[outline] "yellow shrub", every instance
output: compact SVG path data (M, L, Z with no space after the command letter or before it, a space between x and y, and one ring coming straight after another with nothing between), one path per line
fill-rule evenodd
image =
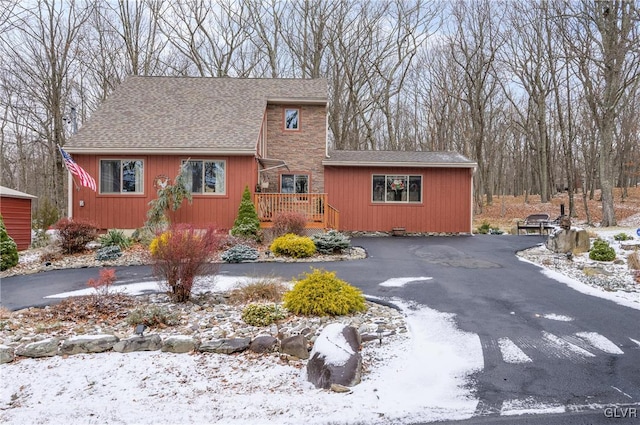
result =
M359 289L336 277L336 273L317 269L313 269L312 273L304 273L302 279L294 279L295 283L294 288L284 295L284 307L294 314L328 316L344 315L366 310L365 299Z
M295 235L290 233L275 239L269 249L276 255L283 255L298 258L308 257L313 255L317 251L312 238Z
M166 246L168 242L170 237L170 233L169 232L165 232L160 235L154 238L151 242L149 246L149 250L152 256L156 256L158 253L158 249L162 246Z

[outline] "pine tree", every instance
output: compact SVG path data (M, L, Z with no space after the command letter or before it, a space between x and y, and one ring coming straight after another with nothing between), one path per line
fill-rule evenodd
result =
M14 240L8 235L4 222L3 218L0 214L0 271L6 270L18 264L19 258L18 253L17 246Z
M231 230L231 235L238 236L250 237L255 239L259 239L260 222L254 205L251 199L251 194L247 185L244 190L239 208L237 217Z

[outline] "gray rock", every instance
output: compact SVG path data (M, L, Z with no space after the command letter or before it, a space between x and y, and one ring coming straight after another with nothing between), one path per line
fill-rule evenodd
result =
M338 384L331 384L330 389L332 392L341 393L350 393L352 390L348 387Z
M310 357L308 349L308 344L307 340L304 336L300 335L295 335L282 340L281 343L280 351L285 354L291 355L300 359L307 359Z
M13 361L15 357L13 348L5 345L0 345L0 364L8 363Z
M264 335L262 336L259 336L252 340L249 346L249 350L258 353L263 353L270 352L274 351L278 341L275 337Z
M111 350L113 347L120 339L113 335L82 335L80 336L76 336L64 341L63 342L60 348L60 354L72 355L82 353L97 353Z
M223 354L231 354L235 352L241 352L247 350L251 341L251 338L232 338L228 339L220 339L205 341L199 346L199 351L204 352L211 352Z
M362 367L362 357L359 351L361 340L356 328L337 323L326 326L318 337L311 353L311 357L307 364L307 376L309 381L319 388L329 389L333 383L348 387L356 385L361 381Z
M126 353L137 351L153 351L160 350L162 346L162 340L160 336L156 334L157 335L135 336L118 342L113 346L113 350L117 352Z
M560 230L553 233L547 238L546 245L547 249L557 253L576 253L587 252L590 247L590 242L587 230L572 228L568 230Z
M164 341L162 346L161 351L165 352L180 353L184 353L191 352L196 350L198 344L196 339L189 336L181 335L173 336L167 337Z
M43 357L51 357L57 355L60 341L58 338L49 338L44 340L36 342L31 343L17 347L15 351L15 355L20 356L36 358Z

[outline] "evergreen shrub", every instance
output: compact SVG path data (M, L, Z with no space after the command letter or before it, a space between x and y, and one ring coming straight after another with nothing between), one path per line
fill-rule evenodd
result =
M114 260L122 256L122 251L119 245L110 245L109 246L105 246L97 250L95 256L96 260L101 261L105 261Z
M4 221L0 214L0 271L6 270L18 264L19 260L19 256L18 252L17 245L13 239L9 236L5 226Z
M270 246L270 250L276 255L282 255L297 258L302 258L311 256L317 251L313 241L308 237L299 236L294 234L286 234L286 235L276 238Z
M251 194L247 185L244 190L239 208L237 217L231 230L231 235L236 236L249 237L258 240L260 239L260 222L254 205L251 199Z
M243 309L241 318L246 323L253 326L260 327L267 326L286 317L286 312L276 304L262 304L252 303Z
M239 263L245 261L251 261L255 260L259 257L259 253L257 249L249 246L240 244L232 247L228 249L221 254L221 259L228 263Z
M99 237L99 241L102 247L112 246L117 245L123 250L130 248L133 242L131 238L127 237L122 230L111 229L105 234Z
M601 239L596 239L593 243L593 245L589 253L589 259L596 261L602 261L606 262L613 261L616 257L615 250L605 241Z
M614 240L619 241L633 240L633 237L627 234L622 232L623 233L619 233L613 236Z
M311 238L315 245L318 252L325 254L329 254L338 253L350 247L350 238L347 236L335 230L329 230L328 232L311 235Z
M324 316L328 315L333 316L344 315L366 310L366 306L364 297L359 289L336 277L336 273L317 269L313 269L312 273L304 273L300 279L294 279L295 284L292 290L284 294L284 307L289 311L295 314Z

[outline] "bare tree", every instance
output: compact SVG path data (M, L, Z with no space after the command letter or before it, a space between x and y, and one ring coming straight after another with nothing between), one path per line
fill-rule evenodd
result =
M572 13L569 19L565 41L571 46L591 116L597 128L599 141L598 162L602 208L602 227L614 226L618 223L615 216L613 189L615 185L616 145L615 137L616 127L619 123L620 112L636 93L640 76L640 55L637 48L640 44L639 11L635 2L623 0L586 1L575 7L571 2L568 7Z

